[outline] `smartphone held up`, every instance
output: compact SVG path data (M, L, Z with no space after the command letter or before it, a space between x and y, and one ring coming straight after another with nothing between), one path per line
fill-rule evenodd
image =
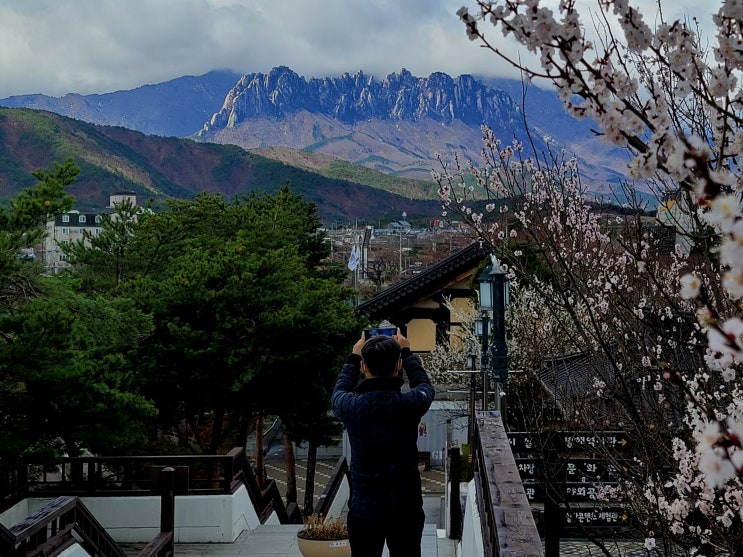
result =
M377 326L377 327L364 330L364 335L365 341L372 337L382 335L392 337L396 335L397 331L397 327L396 327L388 321L384 321Z

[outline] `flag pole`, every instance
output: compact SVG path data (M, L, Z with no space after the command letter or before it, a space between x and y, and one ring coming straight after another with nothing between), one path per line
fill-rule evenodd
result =
M358 307L359 301L359 268L361 264L361 250L359 244L360 237L356 234L356 242L355 246L357 259L354 271L354 289L355 293L354 298L355 302L354 307Z
M353 301L354 307L357 307L359 302L358 289L358 270L360 263L360 252L358 244L358 237L355 237L355 242L351 250L347 266L352 272L352 286L354 290L354 297Z

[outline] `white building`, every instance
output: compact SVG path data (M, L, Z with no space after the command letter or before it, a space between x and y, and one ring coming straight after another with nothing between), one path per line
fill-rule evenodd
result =
M47 222L47 234L42 243L38 253L44 265L50 272L55 273L68 266L61 248L61 244L83 240L85 231L92 235L96 235L100 233L104 216L108 215L114 218L116 206L124 202L129 202L136 207L136 193L129 191L123 191L110 194L108 207L99 210L95 212L82 212L74 210L58 215L54 220Z

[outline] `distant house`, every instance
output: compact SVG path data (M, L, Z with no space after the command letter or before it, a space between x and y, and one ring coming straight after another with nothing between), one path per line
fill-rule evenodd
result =
M490 250L482 242L475 242L438 263L383 291L372 298L359 304L356 311L358 315L366 316L373 324L386 319L399 328L410 339L413 350L417 352L432 352L438 343L448 342L448 332L459 325L452 321L449 309L446 304L447 298L456 309L458 304L467 304L474 294L471 284L478 267L489 257Z
M404 220L398 220L400 221L395 221L388 224L388 229L396 231L406 232L412 230L412 225L408 221Z
M124 202L129 202L136 207L136 193L128 191L115 192L109 196L109 206L92 212L82 212L74 210L56 216L54 220L47 222L47 234L37 252L38 256L49 271L56 274L62 269L69 266L65 259L61 248L62 244L83 240L85 230L93 235L99 234L102 229L102 223L105 216L115 215L116 206Z

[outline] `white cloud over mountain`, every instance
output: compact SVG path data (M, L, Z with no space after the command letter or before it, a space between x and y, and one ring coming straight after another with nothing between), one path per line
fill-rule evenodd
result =
M287 65L306 77L333 75L360 70L380 77L404 67L419 76L441 71L456 76L464 73L515 77L514 71L504 66L496 57L468 40L455 12L463 4L474 10L473 0L126 0L10 0L0 4L0 96L39 93L58 96L70 92L87 94L129 89L148 83L158 83L183 75L198 75L214 69L229 69L243 73L267 71L276 66ZM677 0L666 8L678 12L690 9ZM654 0L641 0L649 15L656 12ZM515 50L513 42L502 39L499 32L492 31L505 48ZM596 1L580 0L587 7L595 9Z

